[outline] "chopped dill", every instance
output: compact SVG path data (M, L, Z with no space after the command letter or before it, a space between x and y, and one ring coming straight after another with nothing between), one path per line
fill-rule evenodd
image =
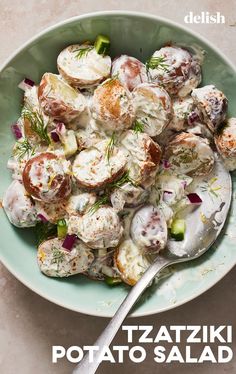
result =
M57 272L59 269L59 265L63 262L65 257L65 253L60 250L57 248L53 248L52 250L52 254L53 258L51 262L52 264L56 264L57 266Z
M55 237L57 233L57 225L53 224L49 222L43 223L45 222L38 222L35 228L36 235L37 239L37 245L39 245L44 241L50 238L51 237Z
M109 141L108 142L106 149L105 157L109 164L109 161L113 153L114 148L116 140L114 131Z
M73 52L77 52L76 56L78 59L87 57L88 53L95 48L92 46L88 46L86 47L82 47L73 51Z
M164 56L157 57L153 56L147 60L145 64L146 66L147 71L149 71L151 69L160 69L166 72L168 72L169 71L168 66L165 62L166 60Z
M107 85L112 84L115 80L119 79L119 73L116 73L116 74L104 81L103 84Z
M34 150L35 151L31 144L29 142L27 138L26 138L22 141L17 141L13 151L13 155L18 159L22 159L24 156L28 156L29 157L34 154Z
M109 201L109 197L106 195L104 195L100 197L90 208L88 212L88 213L93 214L100 208L101 208L101 206L108 203Z
M134 181L130 178L129 173L129 171L125 172L122 176L123 177L121 177L115 181L109 184L108 185L108 189L112 190L113 189L122 187L125 183L129 183L134 184Z
M135 184L129 176L129 172L127 170L127 172L123 174L120 178L113 182L108 184L106 188L105 194L100 197L90 208L88 212L88 213L93 214L103 205L107 204L109 202L110 198L110 194L114 188L121 188L124 184L129 182L130 183Z
M136 120L134 123L134 125L133 129L136 134L140 132L143 132L144 130L144 123L140 121Z
M45 142L48 146L50 143L50 139L47 132L47 126L44 121L43 115L37 110L32 110L34 109L28 106L29 107L24 107L22 111L22 115L23 119L27 119L30 123L31 130L39 136L42 141L43 142Z

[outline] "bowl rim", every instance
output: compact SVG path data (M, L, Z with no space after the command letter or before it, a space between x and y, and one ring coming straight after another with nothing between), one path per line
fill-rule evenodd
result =
M45 28L41 31L37 33L32 37L28 39L15 50L0 66L0 74L7 66L18 54L22 52L35 41L47 33L56 29L61 26L69 24L72 22L88 18L96 18L100 16L130 16L136 18L143 17L141 18L151 19L155 21L161 21L170 25L178 28L197 38L212 49L214 51L221 56L221 57L230 67L236 74L236 67L226 55L222 51L206 38L198 33L179 23L165 17L153 15L149 13L127 10L106 10L100 11L86 13L76 16L74 16L58 22ZM49 296L44 292L38 291L36 287L32 286L10 265L6 259L3 259L0 251L0 259L2 263L12 275L33 292L45 299L66 309L79 313L91 316L110 318L112 317L110 313L102 312L99 311L89 312L84 308L74 308L63 303ZM162 308L158 311L154 308L146 312L140 312L138 311L133 313L128 316L133 318L142 317L164 312L178 307L198 297L210 289L222 279L227 273L231 271L235 265L234 263L229 267L211 282L209 284L205 289L195 293L194 295L167 307Z

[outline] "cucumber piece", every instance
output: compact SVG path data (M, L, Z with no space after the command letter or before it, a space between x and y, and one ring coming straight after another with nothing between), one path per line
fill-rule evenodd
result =
M176 240L176 241L180 241L184 240L184 237L186 229L186 224L184 219L175 219L172 223L170 233L172 238Z
M65 134L61 136L61 141L63 145L65 156L69 158L70 157L74 154L76 153L78 148L75 134L73 130L68 130Z
M110 41L108 37L103 35L98 35L95 41L94 46L95 49L98 54L102 54L104 55L108 53L109 51L110 45Z
M121 278L109 277L107 276L105 279L106 284L110 286L114 286L121 283L122 282Z
M59 221L58 219L57 226L57 235L59 239L60 237L60 239L65 237L67 233L67 225L65 219L60 219Z

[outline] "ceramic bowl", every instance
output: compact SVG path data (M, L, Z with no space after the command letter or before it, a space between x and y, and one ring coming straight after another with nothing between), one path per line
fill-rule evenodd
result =
M168 20L145 14L130 12L103 12L80 16L67 20L47 29L36 36L15 52L2 68L0 74L0 112L1 116L0 127L0 198L12 179L6 166L14 140L9 126L19 117L23 93L16 85L26 76L38 83L44 71L57 72L56 61L59 52L68 45L86 40L94 40L97 34L104 34L109 36L111 40L111 53L112 57L125 53L144 61L156 50L166 43L171 41L186 46L203 49L206 53L203 65L203 85L209 83L214 84L225 93L229 100L229 116L236 116L236 75L234 66L224 55L207 41L198 35ZM32 230L28 229L18 229L11 225L5 215L3 209L0 209L0 258L3 263L15 277L35 292L47 299L68 309L91 315L111 317L127 294L129 290L128 286L122 285L112 288L103 283L90 280L83 276L75 276L65 279L52 279L41 274L37 266L35 240ZM159 312L176 307L196 297L208 289L222 278L236 264L235 236L235 221L236 213L234 200L227 224L223 233L213 247L201 258L193 262L180 265L165 270L159 283L146 291L133 312L133 316L141 316Z

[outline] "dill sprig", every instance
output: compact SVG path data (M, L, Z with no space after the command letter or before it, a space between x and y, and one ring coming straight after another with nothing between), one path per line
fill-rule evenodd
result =
M124 184L129 183L133 184L134 186L134 181L130 178L129 173L129 171L126 171L120 178L113 182L108 184L108 189L111 190L115 189L116 188L121 188Z
M134 125L133 129L136 134L140 132L144 132L144 123L140 121L136 120L134 124Z
M60 264L63 263L63 262L65 258L65 253L57 248L53 248L52 251L52 255L53 257L51 261L51 264L56 264L57 268L57 271L59 271Z
M100 208L102 207L100 206L107 204L109 202L109 198L108 195L104 195L100 197L90 208L88 212L88 213L93 214Z
M52 237L55 237L57 233L57 225L53 224L49 222L43 223L45 222L38 222L36 225L35 230L37 241L37 245L39 245L44 241Z
M34 150L35 151L31 144L29 142L27 138L26 138L22 141L17 141L13 151L13 155L17 157L16 158L20 159L24 157L24 156L28 156L29 157L34 154Z
M103 205L107 204L108 203L110 199L110 195L112 191L116 188L120 188L126 183L132 183L134 186L134 181L130 178L129 173L127 170L121 177L115 181L107 185L105 193L91 206L88 212L88 213L93 214Z
M108 85L112 84L115 80L119 79L119 72L118 72L103 82L102 84Z
M88 46L86 47L82 47L78 49L76 49L72 52L77 52L76 57L80 59L81 58L87 57L88 53L92 50L93 50L94 47L92 46Z
M30 107L28 106L23 108L22 113L22 117L30 122L30 126L32 131L36 133L40 138L40 139L48 145L50 144L50 139L47 132L47 125L45 125L43 116L38 110L34 110Z
M109 141L108 142L107 147L106 145L105 157L109 164L109 161L113 153L116 140L115 134L114 131Z
M151 69L160 69L166 72L168 72L169 71L168 66L165 62L166 60L164 56L157 57L153 56L147 60L145 64L146 66L147 71L149 71Z

